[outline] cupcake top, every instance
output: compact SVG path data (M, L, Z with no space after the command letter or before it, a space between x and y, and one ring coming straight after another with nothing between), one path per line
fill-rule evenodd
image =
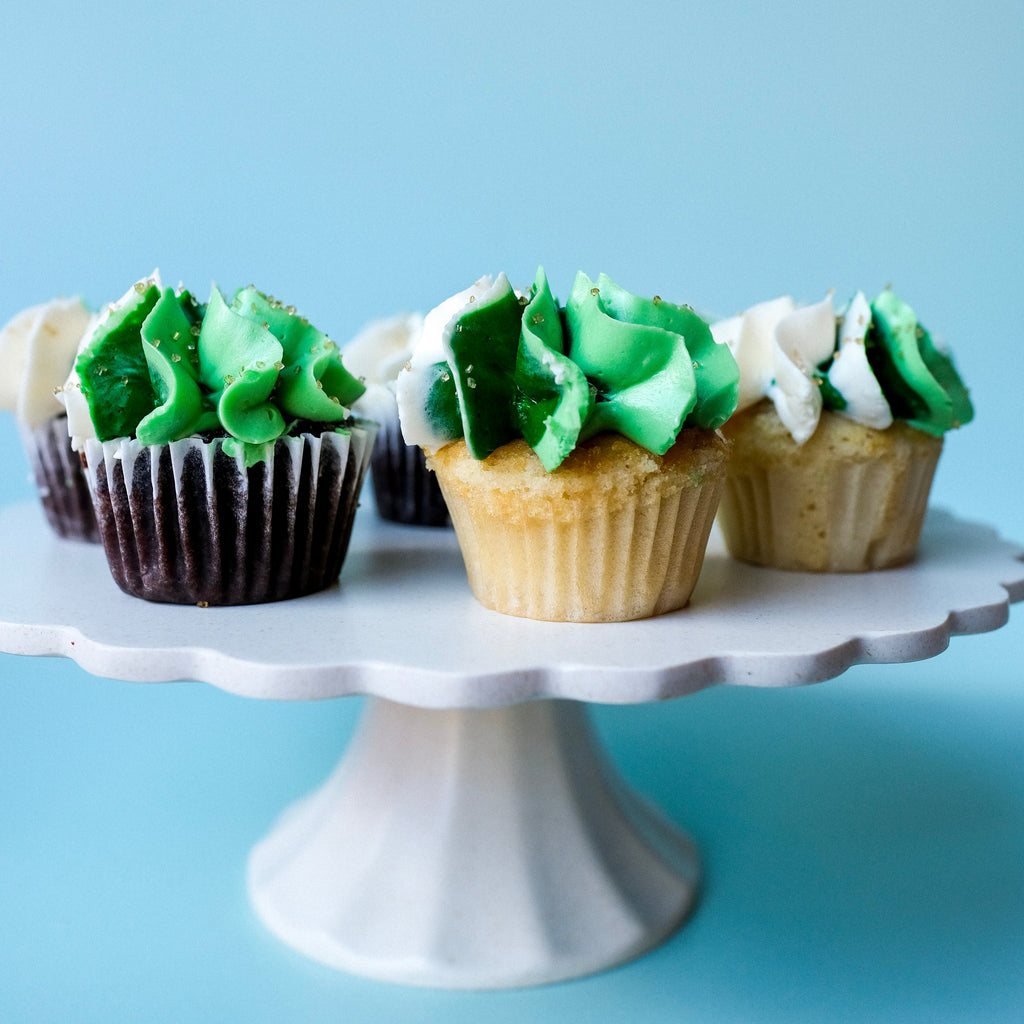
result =
M967 391L954 366L951 356L920 324L912 308L886 288L871 304L860 291L836 315L831 294L817 304L799 307L788 296L755 305L742 314L712 324L713 336L732 350L740 370L739 410L765 398L771 399L779 417L799 445L813 435L822 411L836 411L868 426L884 430L897 418L937 437L973 419L973 410Z
M80 298L60 298L21 311L0 330L0 407L15 413L18 419L31 429L39 427L47 420L63 412L63 408L55 394L62 386L72 365L80 342L93 321L93 314Z
M74 448L81 450L90 436L105 441L130 436L147 445L162 444L205 432L227 437L227 451L242 454L248 462L264 459L268 445L303 421L339 426L350 417L350 405L365 389L343 366L337 345L292 308L250 286L237 290L229 302L215 286L206 305L185 289L164 287L156 271L103 311L96 325L83 340L73 370L63 390Z
M514 291L505 274L483 278L429 312L407 367L399 373L396 391L405 441L433 452L462 437L474 459L483 459L500 446L518 437L525 439L548 471L555 469L579 442L604 431L616 432L657 454L665 454L685 426L713 429L721 425L736 407L739 379L737 365L727 346L716 344L707 323L688 306L634 296L602 274L594 281L579 272L564 308L553 296L542 267L527 293Z
M398 374L411 357L415 343L422 329L424 317L419 313L403 314L370 322L344 347L342 354L349 369L365 386L366 391L356 402L356 410L371 419L382 420L396 416L395 385Z

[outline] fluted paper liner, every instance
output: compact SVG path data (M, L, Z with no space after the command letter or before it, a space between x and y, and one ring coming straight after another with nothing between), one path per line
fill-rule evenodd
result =
M943 441L900 423L882 432L847 422L843 430L871 431L871 451L835 455L821 446L793 450L790 459L759 448L746 452L744 434L738 434L719 513L719 521L727 547L734 557L756 564L788 570L827 572L862 572L899 566L913 559L922 529L933 478Z
M60 537L97 543L99 538L93 504L79 454L72 450L66 417L62 415L51 418L35 429L21 424L22 444L31 466L39 497L48 523Z
M455 468L448 459L432 458L461 548L471 589L482 605L507 614L554 621L602 622L638 619L685 607L697 582L722 488L727 445L710 434L713 444L686 452L685 458L653 475L634 475L617 467L588 489L586 476L581 474L572 494L547 495L508 489L508 473L498 482L486 468L473 469L467 452Z
M224 439L190 438L155 447L127 439L86 442L86 464L102 539L114 581L127 593L157 602L232 605L274 601L319 591L337 581L349 543L353 520L377 425L361 422L346 433L330 432L278 438L266 460L246 468L241 457L224 451Z
M374 494L378 511L382 518L407 525L450 526L448 511L435 474L428 469L423 451L418 447L405 443L396 412L393 419L382 419L381 424L373 450L370 465Z

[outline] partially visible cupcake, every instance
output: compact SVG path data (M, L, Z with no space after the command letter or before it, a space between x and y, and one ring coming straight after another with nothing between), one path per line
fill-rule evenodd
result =
M450 526L450 518L435 475L427 469L423 450L406 442L401 431L395 394L396 378L410 357L423 327L424 318L418 314L403 314L371 322L344 348L343 353L348 368L367 388L355 405L356 412L381 424L370 463L372 484L378 512L384 519L409 525Z
M352 416L349 407L364 389L342 364L337 346L293 309L249 286L228 300L215 288L205 306L183 289L163 287L156 272L107 308L83 344L63 393L74 448L83 452L102 538L113 578L126 593L153 601L207 605L235 605L279 600L319 591L338 580L377 425Z
M14 413L48 523L60 537L97 542L98 536L93 508L79 457L71 450L64 409L55 394L62 386L73 363L79 343L92 322L92 313L80 299L58 299L22 311L0 330L0 407Z
M797 307L790 297L759 304L739 316L711 325L714 336L732 349L740 369L739 410L722 429L735 446L718 519L729 551L738 559L781 569L827 572L858 572L898 566L913 559L925 518L929 493L946 432L971 420L974 410L949 354L920 325L913 310L887 288L871 304L859 291L837 316L830 296L813 306Z
M697 580L724 479L729 447L717 430L735 407L739 373L728 349L715 343L705 322L688 307L631 295L602 274L595 282L579 273L564 309L553 297L542 268L527 294L514 292L505 275L483 279L430 312L408 367L398 376L397 393L404 438L424 448L446 498L475 597L485 606L507 614L557 621L624 621L668 612L686 606Z

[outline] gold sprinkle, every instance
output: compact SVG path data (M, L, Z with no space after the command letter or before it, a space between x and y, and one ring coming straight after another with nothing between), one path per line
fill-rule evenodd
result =
M138 281L133 286L136 293L140 294L144 294L147 286L145 281Z
M194 337L198 337L201 333L201 329L200 325L196 324L191 326L190 332Z
M229 386L235 382L235 377L229 374L223 377L223 381L226 386Z
M172 340L178 340L180 337L180 331L175 331L172 336Z
M274 369L279 372L284 369L285 364L279 360L274 363Z
M446 370L442 374L440 379L444 382L447 382L451 380L451 376L450 372Z
M520 306L525 306L529 304L529 298L525 295L520 295L517 300Z
M537 326L544 322L544 317L542 313L536 313L530 317L530 322L532 326Z
M600 289L596 286L591 289L590 294L594 296L598 296L600 293Z
M337 396L329 396L332 402L340 406L341 405L340 400Z
M474 303L476 300L476 296L474 295L470 295L469 299L469 303Z
M654 295L652 300L655 305L660 305L663 301L660 295Z
M161 339L155 338L151 343L154 348L158 348L161 344Z
M471 389L475 389L477 385L475 380L472 378L467 378L467 386Z
M297 314L297 308L293 305L289 305L284 307L286 313L293 316Z
M197 602L197 607L202 608L208 608L210 603L206 600L201 600Z
M171 358L172 363L178 363L182 360L180 354L176 353L172 353Z
M458 332L462 332L463 330L463 326L460 322L455 325L455 331Z
M321 380L317 380L316 385L317 389L322 390L323 390L323 384Z

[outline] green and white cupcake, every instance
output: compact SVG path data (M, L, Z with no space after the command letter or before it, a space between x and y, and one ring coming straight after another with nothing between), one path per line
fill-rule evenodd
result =
M279 600L318 591L337 581L348 545L354 516L377 425L351 416L350 406L364 388L343 366L337 346L293 309L251 287L237 290L229 301L215 287L206 305L182 288L163 287L156 272L107 308L83 344L63 393L74 449L83 452L101 535L114 579L125 592L156 602L232 605Z
M695 586L724 479L728 445L717 430L735 407L738 373L729 349L715 344L706 323L688 307L631 295L602 274L595 282L579 273L564 308L554 299L542 268L527 293L516 293L505 275L483 279L430 312L408 367L398 377L397 393L404 438L421 446L439 479L461 547L472 591L483 605L508 614L558 621L621 621L665 613L685 606Z
M899 566L913 558L924 522L931 485L945 434L973 417L971 402L948 352L920 325L912 308L887 288L871 304L859 291L837 315L830 296L815 305L798 307L789 297L766 302L711 327L717 338L734 352L740 369L739 411L723 428L735 446L719 517L727 547L736 558L775 568L827 572L857 572Z

